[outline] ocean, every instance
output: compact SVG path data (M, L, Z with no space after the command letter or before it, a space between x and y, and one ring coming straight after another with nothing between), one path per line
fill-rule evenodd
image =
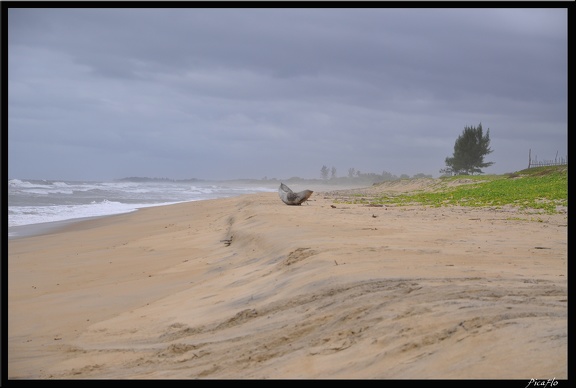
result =
M8 228L9 238L22 237L59 222L131 212L140 208L185 202L228 197L260 192L272 192L278 189L265 185L218 182L158 180L136 181L122 180L107 182L10 179L8 183Z

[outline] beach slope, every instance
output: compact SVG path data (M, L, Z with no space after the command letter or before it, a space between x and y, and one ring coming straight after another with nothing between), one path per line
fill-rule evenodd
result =
M528 215L509 209L476 209L460 207L388 206L377 207L337 203L326 193L316 193L303 206L285 206L274 192L142 209L137 212L75 223L45 235L9 240L8 265L8 379L247 379L278 378L447 379L468 378L491 379L567 379L567 215Z

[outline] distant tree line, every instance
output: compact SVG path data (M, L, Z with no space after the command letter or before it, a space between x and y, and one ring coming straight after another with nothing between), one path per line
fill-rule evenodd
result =
M367 173L362 173L361 171L354 168L349 168L347 177L337 177L337 169L333 166L330 168L324 164L320 170L321 179L325 181L334 181L343 182L352 180L355 181L364 181L372 183L376 183L386 181L391 181L401 179L407 179L411 176L404 174L397 176L387 171L384 171L380 174L371 172ZM421 173L413 175L413 178L432 178L432 175L428 175Z
M446 168L440 170L440 173L447 175L470 175L483 173L482 169L491 166L494 162L485 162L484 157L494 151L490 147L490 129L484 134L481 122L477 127L470 126L465 127L462 133L455 141L453 155L445 159ZM352 181L355 183L370 184L401 179L408 179L411 177L405 174L398 176L384 170L381 174L373 173L364 173L354 168L349 168L348 173L346 177L338 177L336 167L329 167L324 164L320 170L321 179L326 182L337 183L348 183ZM411 178L432 178L432 175L417 173ZM287 180L301 180L297 176Z
M200 179L194 178L178 180L167 178L145 177L124 177L126 178L117 179L117 181L132 182L194 182L201 181Z

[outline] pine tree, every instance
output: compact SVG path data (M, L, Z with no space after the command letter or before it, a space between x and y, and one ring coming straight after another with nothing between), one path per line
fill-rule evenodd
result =
M323 165L321 169L321 173L322 179L326 180L328 178L329 170L327 166L325 165Z
M492 152L489 146L490 145L489 128L484 136L481 123L476 127L466 127L462 133L457 139L454 146L454 152L452 157L448 157L444 160L447 167L439 172L457 175L463 174L466 175L480 174L484 172L480 169L491 166L494 162L484 162L484 156Z
M336 177L337 171L335 167L333 166L332 165L331 172L331 179L335 179Z

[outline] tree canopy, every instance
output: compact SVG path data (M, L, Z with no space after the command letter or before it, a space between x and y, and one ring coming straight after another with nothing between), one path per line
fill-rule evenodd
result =
M441 173L449 173L454 175L458 175L462 174L467 175L480 174L484 172L480 169L491 166L494 162L484 162L484 156L492 152L490 148L490 141L489 132L489 128L484 136L481 123L476 127L465 127L462 133L457 139L454 146L454 152L452 157L446 157L445 162L447 168L440 170Z
M329 169L326 165L323 165L321 169L321 175L324 180L328 179Z

